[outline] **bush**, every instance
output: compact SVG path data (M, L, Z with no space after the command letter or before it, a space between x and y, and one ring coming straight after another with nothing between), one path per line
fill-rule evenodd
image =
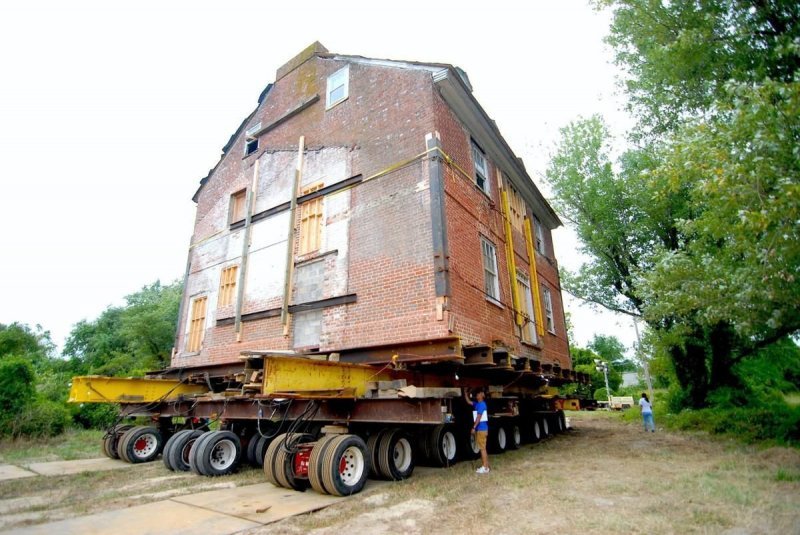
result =
M0 421L11 421L16 420L16 414L34 399L34 373L32 365L24 358L11 356L4 358L0 363Z
M69 412L63 404L44 399L39 399L29 404L19 413L19 417L14 419L11 429L11 433L13 437L26 436L37 437L58 435L66 429L71 420Z
M604 387L596 390L595 391L593 395L593 399L600 401L607 401L609 397L606 389Z
M116 404L96 403L81 404L74 413L73 418L74 422L84 428L107 429L116 421L119 413L119 408Z

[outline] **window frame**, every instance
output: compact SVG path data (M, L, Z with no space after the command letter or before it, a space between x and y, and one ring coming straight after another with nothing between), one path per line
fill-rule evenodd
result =
M259 145L259 138L255 137L249 137L245 139L244 148L244 157L247 157L254 153L258 151Z
M484 291L486 299L498 305L501 305L501 299L499 273L499 265L497 259L496 245L492 242L483 236L480 235L482 259L482 267L484 282ZM487 274L493 277L493 281L487 280ZM487 266L487 259L491 261L492 266ZM491 257L487 257L487 251L491 253ZM491 289L489 282L493 282ZM493 267L493 272L488 268Z
M247 188L244 188L231 193L229 202L228 223L230 225L246 219L247 213ZM235 217L236 213L235 210L238 204L237 198L241 193L241 208L242 216L238 218Z
M236 296L235 292L236 290L239 264L234 264L222 268L220 272L220 283L217 301L217 309L235 304Z
M473 161L473 165L475 174L475 184L480 190L488 196L491 194L491 190L489 176L489 168L488 159L485 152L483 150L475 141L471 139L471 153ZM482 179L483 185L480 184ZM479 166L479 160L481 163Z
M547 256L546 245L546 241L542 224L540 220L536 216L533 219L534 224L535 242L535 247L537 252L543 256Z
M320 250L322 246L322 233L324 210L324 196L320 196L305 202L300 205L299 216L299 232L298 255L306 255L311 254ZM324 184L321 180L301 188L300 196L309 194L323 189ZM314 230L314 240L309 240L310 235L309 228L313 226ZM313 223L310 218L314 219Z
M542 290L544 303L546 323L546 330L552 334L556 334L553 309L552 296L549 288L543 286Z
M207 317L207 306L208 304L207 295L204 294L193 297L191 301L191 305L188 318L188 328L185 343L185 348L187 353L199 353L202 349L205 333L205 325ZM199 303L202 303L202 315L200 315L199 308Z
M326 110L330 109L349 98L349 64L347 64L327 77L326 92ZM340 87L343 87L343 96L335 100L331 100L332 93ZM342 83L338 84L338 78L343 77Z
M524 293L523 299L525 307L525 311L528 316L529 321L525 325L521 327L521 338L523 342L532 345L538 345L538 336L536 330L536 323L530 278L524 272L517 270L517 284L523 287Z

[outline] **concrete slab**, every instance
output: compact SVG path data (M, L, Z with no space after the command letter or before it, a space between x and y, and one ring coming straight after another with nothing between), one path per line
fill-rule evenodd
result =
M28 469L40 475L51 476L66 475L84 472L90 472L129 468L136 466L144 466L127 463L121 460L106 458L101 458L37 463L33 463L27 466Z
M204 492L186 496L174 497L172 501L182 503L264 524L268 524L287 517L317 510L346 499L346 498L319 494L311 490L301 492L275 487L270 482L231 489Z
M167 533L174 535L189 535L206 534L225 535L248 529L259 527L259 523L193 506L167 500L138 506L34 526L12 529L6 533L25 535L103 535L107 534L120 535L159 535Z
M16 466L7 464L0 464L0 481L10 480L28 477L32 477L37 475L37 474Z

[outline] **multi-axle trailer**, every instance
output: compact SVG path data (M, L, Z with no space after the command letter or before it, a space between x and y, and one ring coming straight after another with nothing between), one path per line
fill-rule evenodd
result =
M311 487L321 493L349 495L360 491L368 477L395 480L410 477L416 464L445 467L462 459L475 458L479 453L471 432L472 408L461 393L479 388L486 391L490 422L489 452L499 453L567 429L564 409L577 409L577 400L561 398L552 385L583 379L572 372L531 367L530 361L518 363L495 361L487 347L479 356L430 360L394 356L386 363L358 364L337 361L338 355L291 355L280 352L251 352L242 356L241 363L188 371L171 370L139 380L91 376L74 378L70 398L72 402L120 403L122 417L149 417L152 425L117 424L105 434L102 447L105 455L133 463L154 461L160 453L166 468L209 476L226 475L244 463L263 467L267 479L276 485L301 490Z

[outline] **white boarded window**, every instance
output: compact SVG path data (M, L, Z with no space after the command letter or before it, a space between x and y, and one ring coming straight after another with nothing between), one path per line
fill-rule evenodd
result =
M328 109L347 99L349 94L349 65L337 71L328 77L327 81L326 102L326 108Z
M526 322L522 327L521 332L523 341L532 344L537 344L537 338L535 324L535 317L529 278L524 273L517 271L517 279L518 285L522 294L522 312L526 314Z
M498 270L495 245L481 236L481 241L483 264L485 292L488 297L498 302L500 301L500 296Z
M554 318L553 311L552 299L550 290L547 288L543 288L544 304L545 309L546 325L547 330L551 333L555 334Z

